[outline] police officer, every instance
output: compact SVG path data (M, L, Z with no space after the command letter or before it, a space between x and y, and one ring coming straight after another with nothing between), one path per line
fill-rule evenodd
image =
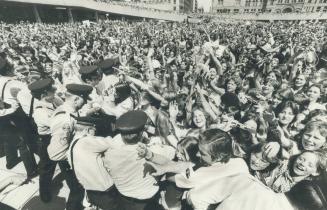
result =
M131 111L122 115L116 122L116 128L120 133L113 138L112 146L105 152L104 162L114 183L120 194L121 205L119 209L126 210L161 209L157 205L156 201L159 188L156 179L148 173L146 173L147 167L145 163L145 159L138 159L137 146L138 142L142 142L143 138L142 136L147 119L147 115L142 111Z
M75 120L73 116L79 116L79 111L87 101L88 97L92 90L92 86L77 84L67 84L66 87L67 91L65 94L65 100L64 104L58 107L54 112L53 116L51 120L50 128L51 132L51 139L47 149L50 159L54 161L58 162L60 168L70 189L70 193L66 205L66 210L76 210L83 209L82 202L84 195L84 190L77 180L67 161L67 157L66 154L69 148L69 146L73 138Z
M93 100L87 104L81 111L81 116L91 116L99 118L103 123L98 123L97 127L98 135L101 136L105 136L112 135L112 124L115 122L116 118L115 116L105 113L101 107L105 107L103 93L101 87L98 86L103 77L102 70L96 66L82 66L79 71L82 81L87 84L93 87L93 90L90 96Z
M33 107L30 118L32 117L37 127L38 138L37 139L38 150L37 152L40 158L38 166L39 172L39 191L40 197L43 202L49 202L51 199L51 183L54 172L56 166L56 162L50 160L47 150L51 137L50 124L50 120L56 108L53 102L55 97L56 88L53 87L53 80L48 78L35 81L28 86L28 87L32 95L37 100L33 103Z
M112 58L111 58L103 60L99 65L98 65L104 74L103 78L99 85L99 86L102 90L103 91L110 89L116 84L119 82L119 78L115 73L114 67L118 62L118 61Z
M97 118L87 117L79 117L81 118L76 118L77 122L75 125L75 136L73 142L71 143L69 153L68 151L69 160L77 178L87 192L89 202L98 207L105 210L118 210L118 192L113 183L112 179L104 166L102 158L103 153L112 145L112 137L103 137L95 136L96 132L95 125L99 122Z
M9 66L5 59L0 58L0 95L1 101L8 105L7 110L2 113L3 114L0 118L0 139L4 144L5 153L7 162L6 167L9 169L13 168L20 160L19 160L17 152L17 147L27 173L28 178L31 178L37 175L37 167L35 159L28 143L28 134L29 130L27 128L28 121L26 116L19 104L17 100L17 95L21 89L26 88L25 84L15 79L15 77L11 76ZM12 109L9 112L8 109Z

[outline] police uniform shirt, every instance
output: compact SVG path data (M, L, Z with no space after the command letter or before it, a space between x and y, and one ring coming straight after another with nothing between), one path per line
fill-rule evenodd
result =
M104 165L102 157L104 152L110 147L112 141L112 137L106 137L86 136L81 137L76 137L75 139L71 144L68 154L68 160L72 166L71 158L71 154L73 154L73 161L74 171L78 180L86 190L101 191L105 191L113 185L113 181L106 169ZM73 150L73 153L70 151ZM73 142L77 141L76 143Z
M17 99L17 95L19 91L27 87L25 86L27 85L19 81L13 79L15 78L7 77L0 77L0 96L1 98L3 92L3 102L7 103L7 104L11 105L12 109L15 109L15 112L19 106L19 103ZM3 114L7 114L11 112L6 112Z
M50 127L51 121L51 119L55 110L54 104L42 101L38 101L34 103L34 106L33 117L38 129L38 134L41 135L50 135L51 133Z
M66 160L67 156L66 157L66 153L69 147L72 137L75 123L75 119L69 114L73 114L77 115L78 114L74 112L71 107L67 106L64 104L56 109L51 119L50 128L51 134L51 138L50 143L47 149L50 159L56 161Z
M30 108L32 100L32 96L30 90L29 90L26 85L25 88L24 88L19 92L17 96L17 100L18 100L24 112L27 116L29 116ZM34 98L34 104L39 100L35 98Z
M156 179L148 173L145 174L144 167L145 159L139 159L136 148L137 148L137 145L125 145L120 134L113 137L113 143L112 147L107 150L104 157L104 161L105 165L117 188L120 193L125 196L142 200L152 198L156 194L159 189Z

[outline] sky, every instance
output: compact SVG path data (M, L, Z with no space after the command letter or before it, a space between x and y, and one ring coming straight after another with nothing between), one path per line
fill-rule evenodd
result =
M211 0L198 0L198 8L199 8L203 7L205 12L209 12L211 4Z

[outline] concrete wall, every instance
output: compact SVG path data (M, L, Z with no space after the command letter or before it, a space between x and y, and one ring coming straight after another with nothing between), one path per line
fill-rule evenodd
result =
M35 0L3 0L1 1L13 2L17 2L35 4L51 5L69 7L78 7L90 9L103 12L132 16L163 20L174 21L178 21L180 22L186 19L186 15L179 14L170 12L160 11L152 11L149 9L134 8L130 6L124 6L106 3L98 2L91 0Z
M286 13L274 14L267 13L263 14L257 14L259 15L253 14L245 14L225 15L218 15L225 18L228 18L242 20L267 20L265 21L272 20L270 21L277 20L327 20L327 13L303 13L299 14L295 13Z

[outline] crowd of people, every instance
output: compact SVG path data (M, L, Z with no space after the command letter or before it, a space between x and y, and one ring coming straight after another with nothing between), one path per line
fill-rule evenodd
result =
M44 202L50 202L52 198L51 184L57 163L70 189L66 204L66 210L76 210L95 207L106 210L116 209L123 210L153 209L240 210L327 209L325 197L327 157L327 112L326 108L327 74L327 25L323 22L262 22L224 21L201 24L177 23L150 21L106 21L87 25L80 23L51 24L22 22L15 24L0 23L0 137L2 153L6 156L7 168L11 170L18 162L23 161L29 179L39 175L40 198ZM82 203L84 196L89 201L89 207ZM39 163L35 160L34 153L40 157Z
M160 9L160 4L169 4L169 2L142 2L124 1L106 0L95 0L93 1L108 3L108 4L119 5L127 7L130 7L134 9L139 9L151 11L156 12L173 13L177 13L177 11L173 11L168 9L162 9L162 6ZM181 12L180 14L182 14Z

